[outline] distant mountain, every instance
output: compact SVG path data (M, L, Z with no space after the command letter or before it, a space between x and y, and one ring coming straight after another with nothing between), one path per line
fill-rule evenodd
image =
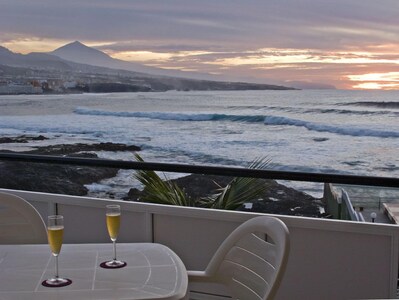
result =
M114 60L103 52L97 50L86 46L78 42L74 42L49 53L44 53L34 52L27 54L23 54L15 53L4 47L0 46L0 64L20 68L30 68L48 70L55 70L61 72L69 71L86 72L111 73L104 69L114 61ZM112 68L116 70L121 68Z
M44 53L30 53L25 55L17 53L12 52L6 48L0 46L0 64L6 65L14 67L30 68L47 69L54 69L66 71L72 69L71 65L59 58L59 57Z
M50 53L33 52L28 54L23 54L15 53L4 47L0 46L0 65L1 65L19 68L32 68L38 70L44 70L48 71L52 70L58 72L69 72L92 73L109 74L114 75L121 73L118 70L86 64L84 62L80 63L75 62L64 59ZM145 74L130 71L126 76L144 76ZM99 57L102 53L105 57L109 57L100 51L93 49L93 53L96 53ZM88 51L90 48L83 45L82 46L87 48ZM108 58L112 61L112 58Z
M138 64L116 59L113 58L103 52L93 48L87 46L78 41L75 41L58 48L48 54L54 55L62 59L73 62L77 63L103 67L115 69L119 69L136 72L141 72L148 73L153 72L153 74L160 75L157 68L148 67ZM159 72L163 72L160 69Z
M6 75L10 78L20 79L25 77L33 79L60 78L64 80L78 80L87 92L146 90L159 91L173 90L280 90L293 89L278 85L274 85L238 82L232 82L187 78L185 73L181 72L180 76L172 76L160 73L161 69L151 68L152 74L143 71L147 67L136 64L115 59L100 51L86 46L77 41L59 48L49 53L36 53L22 54L14 53L6 48L0 46L0 75Z
M328 84L314 82L298 81L290 81L285 84L298 89L312 89L316 90L329 89L336 89L336 87L332 85Z
M145 73L153 75L169 76L205 80L220 80L220 79L211 74L207 74L201 73L176 70L171 70L147 66L137 63L115 59L100 51L85 45L78 41L75 41L58 48L48 54L55 55L65 60L71 61L73 62L105 67L110 68Z
M100 51L93 48L87 46L83 44L76 40L75 42L67 44L49 53L49 54L54 55L65 60L66 60L78 63L94 65L99 66L105 66L113 63L113 59L106 54Z

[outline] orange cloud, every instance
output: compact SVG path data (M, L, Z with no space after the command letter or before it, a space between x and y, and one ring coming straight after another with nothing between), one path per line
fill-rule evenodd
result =
M399 72L389 72L385 73L374 73L358 75L348 75L348 79L355 81L377 81L382 82L380 81L387 82L399 82Z
M372 73L356 75L348 75L349 80L353 81L358 83L352 86L353 88L358 89L399 89L399 72L388 72L384 73Z

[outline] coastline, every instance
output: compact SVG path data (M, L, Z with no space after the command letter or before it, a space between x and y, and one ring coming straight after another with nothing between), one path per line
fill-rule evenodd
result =
M81 196L86 196L89 191L85 185L98 183L104 179L111 179L117 175L119 169L61 165L53 164L13 162L0 162L0 187L5 188ZM273 180L263 180L267 188L264 196L239 209L245 211L313 217L324 217L321 208L324 206L321 199L315 198L305 193L283 185ZM140 147L121 144L109 143L87 144L78 143L74 144L67 144L44 146L31 146L35 149L21 153L97 158L96 151L141 151ZM191 197L195 199L214 193L219 186L225 186L232 178L222 176L198 175L192 174L172 180L177 184ZM26 143L36 140L48 140L47 136L34 136L0 137L0 144ZM141 190L132 187L121 200L130 201L140 201ZM112 192L105 195L111 199L115 198ZM5 149L1 152L10 152Z

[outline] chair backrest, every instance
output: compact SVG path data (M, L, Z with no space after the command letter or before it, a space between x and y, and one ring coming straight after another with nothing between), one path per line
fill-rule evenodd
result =
M276 218L265 216L260 216L249 220L243 223L230 234L222 244L214 255L205 271L208 274L212 274L215 280L223 283L229 290L233 299L252 300L269 299L273 299L279 287L283 274L285 270L289 252L289 231L285 224L280 220Z
M47 243L47 233L45 223L36 209L29 203L20 197L11 194L0 192L0 244L36 244Z

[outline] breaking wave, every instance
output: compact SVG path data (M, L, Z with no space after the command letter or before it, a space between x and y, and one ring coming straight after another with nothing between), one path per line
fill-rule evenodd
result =
M372 129L365 128L352 126L353 127L324 124L306 121L276 116L266 116L265 119L265 124L270 125L285 125L292 126L303 127L309 130L320 132L328 132L342 135L359 136L379 137L386 138L399 138L399 131L391 131Z
M77 108L73 111L77 114L87 115L122 117L144 118L161 120L182 121L224 121L250 123L263 123L266 125L271 125L290 126L303 127L309 130L319 132L328 132L342 135L357 136L363 136L387 138L399 138L399 131L382 130L366 128L355 126L333 125L307 121L285 117L268 115L240 115L218 114L190 114L162 112L117 112L98 110L94 110L86 108Z
M110 116L119 117L126 117L145 118L162 120L185 121L226 121L249 122L254 123L259 122L263 122L265 117L261 115L238 115L216 114L186 114L180 113L158 112L115 112L109 111L95 110L84 108L77 108L73 111L77 114L88 115Z
M381 102L373 101L358 101L360 102L343 103L340 105L349 105L362 106L375 107L387 109L399 109L399 101L385 101Z

